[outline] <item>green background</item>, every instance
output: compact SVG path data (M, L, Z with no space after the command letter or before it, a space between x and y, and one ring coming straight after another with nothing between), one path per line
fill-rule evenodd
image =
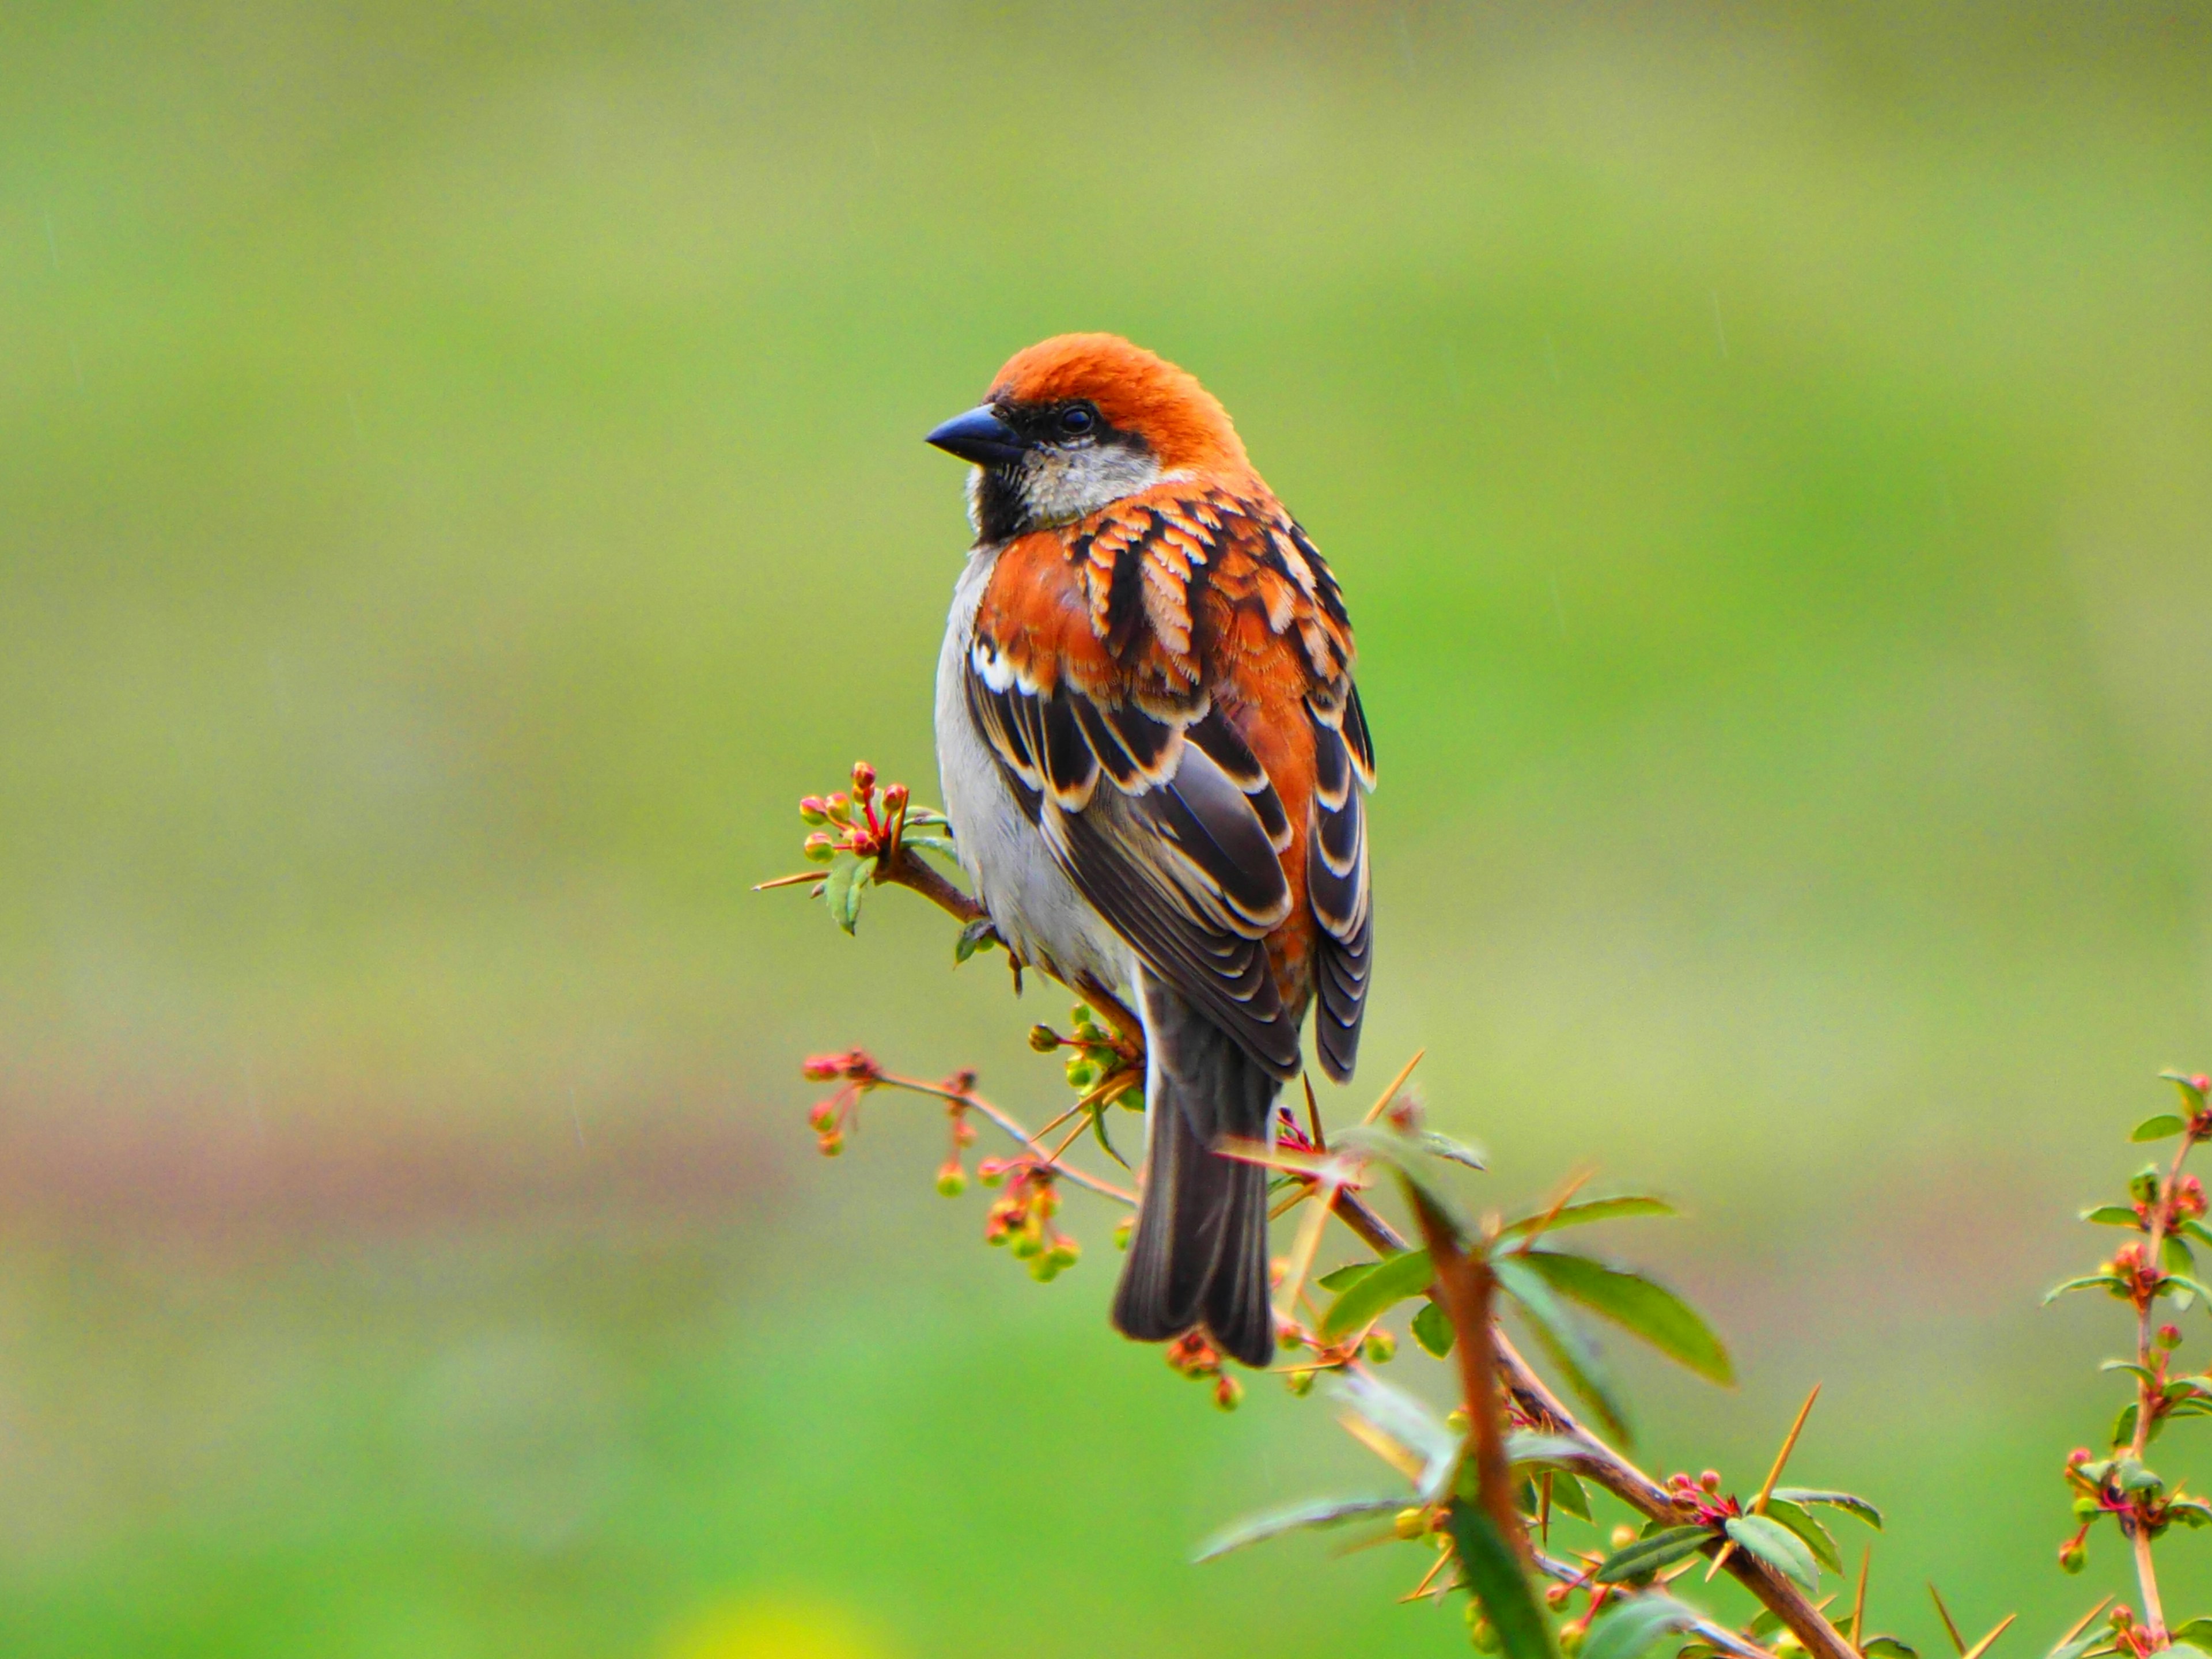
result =
M948 927L902 894L877 895L851 941L799 896L747 890L796 864L794 800L864 754L933 799L928 687L964 532L957 465L918 441L1029 341L1071 327L1122 331L1201 375L1346 586L1382 772L1371 813L1381 954L1363 1085L1421 1044L1433 1117L1493 1152L1482 1202L1524 1202L1580 1164L1674 1194L1692 1215L1606 1240L1692 1291L1732 1341L1745 1383L1725 1395L1626 1352L1652 1468L1717 1466L1749 1489L1807 1387L1826 1383L1794 1469L1881 1501L1874 1624L1938 1642L1923 1580L2025 1656L2123 1576L2108 1534L2082 1582L2058 1576L2063 1454L2110 1421L2122 1310L2036 1298L2104 1244L2070 1219L2134 1166L2125 1127L2168 1103L2160 1066L2211 1064L2212 27L2194 6L1742 8L279 5L11 7L0 26L0 1644L11 1655L648 1656L1459 1652L1458 1613L1393 1606L1422 1559L1303 1540L1194 1570L1194 1540L1267 1501L1377 1481L1325 1409L1261 1380L1233 1418L1107 1330L1108 1215L1071 1200L1085 1261L1048 1289L979 1245L982 1197L937 1198L938 1113L880 1096L842 1162L813 1155L799 1057L858 1041L916 1074L977 1065L988 1093L1035 1120L1065 1097L1022 1030L1065 1010L1048 985L1014 1005L996 957L951 970ZM2206 1540L2168 1547L2171 1608L2206 1612ZM1442 1395L1442 1370L1410 1354L1392 1372Z

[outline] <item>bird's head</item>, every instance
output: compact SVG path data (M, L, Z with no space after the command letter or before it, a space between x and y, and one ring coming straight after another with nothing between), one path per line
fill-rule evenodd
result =
M1036 528L1073 521L1169 477L1242 474L1248 465L1244 449L1224 409L1190 374L1115 335L1078 332L1055 337L1019 352L1000 369L983 404L936 428L926 441L976 466L969 484L971 516L980 537L994 542Z

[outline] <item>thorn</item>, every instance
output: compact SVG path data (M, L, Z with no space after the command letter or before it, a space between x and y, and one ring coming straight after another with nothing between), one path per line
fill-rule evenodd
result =
M1425 1048L1416 1051L1363 1118L1363 1123L1372 1124L1388 1107L1425 1055Z
M1861 1644L1863 1613L1870 1567L1871 1547L1870 1543L1865 1547L1856 1586L1850 1628L1850 1643L1853 1649L1858 1649Z
M1771 1493L1792 1452L1811 1410L1820 1391L1821 1384L1816 1382L1807 1396L1753 1506L1753 1514L1763 1515Z
M1327 1151L1325 1135L1318 1112L1317 1103L1310 1075L1302 1072L1301 1081L1304 1094L1310 1131L1317 1151Z
M1963 1657L1966 1651L1966 1644L1935 1585L1931 1581L1927 1584L1929 1593L1949 1638L1956 1652Z
M1586 1167L1570 1176L1549 1208L1516 1248L1516 1253L1526 1255L1537 1239L1548 1229L1577 1192L1594 1176L1595 1169Z
M2017 1619L2015 1613L2008 1614L1988 1633L1963 1655L1961 1659L1981 1659L1993 1644Z
M2087 1613L2060 1639L2057 1646L2063 1647L2078 1637L2113 1601L2113 1595L2106 1595Z

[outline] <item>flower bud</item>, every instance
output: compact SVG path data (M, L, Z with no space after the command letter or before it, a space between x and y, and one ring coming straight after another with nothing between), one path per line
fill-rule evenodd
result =
M810 825L819 825L827 820L826 805L819 797L807 796L799 803L799 812L803 821Z
M1378 1328L1370 1333L1363 1345L1364 1356L1372 1364L1380 1364L1389 1363L1395 1356L1396 1347L1395 1337L1389 1331Z
M1213 1393L1214 1404L1224 1412L1235 1411L1244 1395L1242 1383L1232 1376L1224 1373L1218 1378Z
M818 1145L821 1154L825 1157L834 1158L841 1155L843 1149L844 1137L842 1133L834 1130L823 1133L819 1138Z
M1054 1243L1050 1252L1050 1258L1057 1267L1063 1270L1074 1265L1080 1258L1080 1245L1072 1237L1061 1236Z
M1402 1540L1411 1540L1425 1535L1428 1530L1425 1513L1419 1507L1409 1507L1400 1510L1394 1516L1393 1528L1395 1536Z
M1464 1436L1471 1427L1471 1421L1464 1407L1455 1407L1446 1415L1446 1426L1455 1435Z
M1014 1237L1012 1245L1012 1252L1017 1259L1031 1260L1040 1257L1043 1251L1042 1241L1033 1232L1024 1231Z
M908 787L902 783L894 782L884 788L882 798L884 807L888 812L895 813L906 805L909 798Z
M957 1146L963 1147L973 1146L977 1137L977 1133L974 1126L963 1119L956 1121L952 1131L952 1140Z
M949 1198L959 1196L966 1185L966 1174L957 1157L948 1158L937 1172L935 1182L937 1191L942 1195Z
M1052 1053L1060 1045L1059 1036L1048 1026L1041 1023L1032 1026L1029 1033L1029 1044L1033 1050L1039 1053Z
M1133 1228L1134 1216L1126 1216L1118 1221L1114 1230L1114 1242L1117 1250L1127 1251Z
M2183 1339L2182 1332L2177 1325L2167 1323L2160 1326L2156 1334L2156 1340L2159 1346L2168 1351L2177 1348L2181 1345Z
M1637 1534L1637 1528L1626 1523L1615 1525L1610 1535L1611 1548L1616 1552L1626 1547L1635 1540Z
M1287 1372L1285 1378L1287 1389L1293 1397L1301 1398L1307 1397L1312 1393L1315 1383L1316 1372L1310 1369Z
M1041 1284L1048 1283L1058 1275L1060 1268L1051 1255L1048 1254L1036 1255L1030 1260L1028 1270L1033 1279Z
M1070 1060L1066 1068L1066 1079L1070 1086L1081 1090L1087 1090L1100 1080L1100 1075L1095 1065L1086 1058L1079 1057Z
M832 1100L824 1100L817 1103L809 1109L807 1116L809 1125L818 1132L830 1128L836 1116L836 1103Z
M2086 1545L2079 1537L2069 1540L2061 1546L2058 1554L2058 1563L2062 1571L2070 1575L2080 1574L2086 1565Z
M1543 1595L1547 1606L1555 1611L1565 1606L1571 1592L1569 1584L1556 1583L1546 1587Z
M2135 1622L2132 1609L2126 1604L2122 1603L2112 1606L2108 1615L2108 1621L2111 1626L2116 1630L2124 1631L2132 1627Z
M1559 1646L1563 1655L1571 1656L1577 1652L1583 1642L1585 1629L1578 1623L1564 1626L1558 1633Z
M2066 1461L2067 1468L2072 1468L2090 1462L2093 1456L2091 1449L2087 1447L2076 1447L2070 1451Z
M842 823L848 819L851 803L849 797L842 792L834 793L823 800L824 813L830 819Z
M1002 1184L1006 1176L1006 1166L1003 1161L996 1158L985 1158L977 1165L976 1177L981 1184L987 1188L995 1188Z
M1286 1257L1277 1256L1268 1259L1268 1282L1272 1287L1279 1288L1287 1273L1288 1261Z
M802 1063L802 1075L810 1081L824 1081L835 1079L842 1070L843 1056L833 1054L817 1054L809 1056Z
M2101 1511L2101 1504L2096 1497L2083 1495L2073 1499L2072 1510L2076 1520L2087 1521L2094 1520Z
M855 799L866 800L872 794L877 775L873 767L865 761L855 762L852 773L853 792Z
M1494 1654L1501 1650L1502 1640L1496 1630L1483 1615L1479 1602L1470 1600L1467 1610L1470 1641L1474 1649L1480 1652Z
M806 837L803 846L803 855L810 863L828 864L834 861L837 848L828 834L818 831Z
M1698 1479L1698 1485L1707 1493L1717 1493L1722 1485L1722 1476L1718 1471L1710 1468L1702 1472Z

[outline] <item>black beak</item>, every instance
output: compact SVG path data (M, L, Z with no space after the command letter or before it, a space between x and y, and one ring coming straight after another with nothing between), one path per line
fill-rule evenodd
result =
M1018 460L1027 448L1017 434L988 404L975 409L942 423L927 434L926 441L957 458L984 466Z

